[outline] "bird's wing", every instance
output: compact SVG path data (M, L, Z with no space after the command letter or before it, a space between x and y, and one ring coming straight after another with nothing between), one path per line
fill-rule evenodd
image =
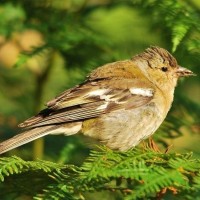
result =
M43 110L37 115L27 120L18 126L22 127L31 128L69 122L83 121L83 120L97 117L105 113L120 109L124 109L135 108L147 104L153 97L154 93L154 89L150 85L146 84L142 84L135 80L127 80L113 79L111 80L107 80L89 81L72 89L66 91L59 96L47 103L47 108Z

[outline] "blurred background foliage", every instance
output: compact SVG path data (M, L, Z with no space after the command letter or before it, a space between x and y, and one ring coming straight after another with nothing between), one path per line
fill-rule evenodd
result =
M45 102L67 89L83 81L88 72L97 67L106 63L124 59L128 59L151 45L160 46L167 49L174 54L180 65L193 70L198 76L182 80L176 90L173 106L165 122L153 137L163 149L172 144L171 151L185 152L193 151L196 157L199 157L200 148L199 144L200 130L200 81L199 77L200 67L200 4L198 0L171 0L167 1L151 0L28 0L0 0L0 7L0 134L1 141L18 133L17 124L34 114L44 107ZM48 136L43 139L8 152L7 155L17 155L26 159L42 158L62 163L69 163L80 164L88 154L89 150L81 138L76 136L67 137L59 136Z

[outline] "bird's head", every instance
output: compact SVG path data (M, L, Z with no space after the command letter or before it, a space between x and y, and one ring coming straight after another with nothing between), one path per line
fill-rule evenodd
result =
M154 47L148 48L142 53L132 58L135 62L137 62L139 67L143 72L146 77L159 87L165 87L166 90L168 86L175 87L177 83L178 78L181 77L190 76L195 74L191 71L178 65L178 64L175 58L166 50L162 48L152 46Z

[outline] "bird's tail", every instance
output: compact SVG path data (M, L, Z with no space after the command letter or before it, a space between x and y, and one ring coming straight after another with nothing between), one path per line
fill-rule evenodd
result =
M1 143L0 144L0 154L2 154L6 152L22 145L27 143L44 136L50 134L51 134L51 132L55 130L55 126L46 126L42 127L38 127L33 129L27 130L5 141Z

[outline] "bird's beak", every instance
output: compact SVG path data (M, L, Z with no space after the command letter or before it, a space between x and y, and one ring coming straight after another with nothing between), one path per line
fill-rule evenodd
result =
M179 66L176 72L179 77L192 76L196 76L196 74L195 74L191 71L187 69L180 66Z

